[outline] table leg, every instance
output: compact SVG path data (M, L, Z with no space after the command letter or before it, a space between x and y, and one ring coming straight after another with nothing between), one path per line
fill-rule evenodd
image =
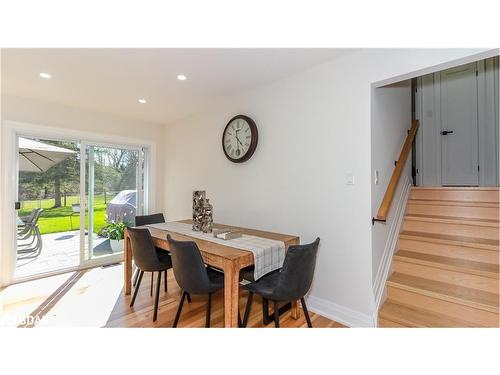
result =
M130 238L127 232L125 232L124 241L124 295L131 295L131 288L132 268L132 254L130 242Z
M292 300L291 313L291 317L294 319L299 319L300 317L300 312L299 305L297 300L293 301Z
M235 263L228 260L224 265L223 269L224 273L224 326L227 328L238 328L239 286L239 269Z
M300 318L300 314L299 301L297 300L291 302L291 317L294 319L298 319ZM300 243L301 242L297 239L292 243L289 244L291 245L299 245Z

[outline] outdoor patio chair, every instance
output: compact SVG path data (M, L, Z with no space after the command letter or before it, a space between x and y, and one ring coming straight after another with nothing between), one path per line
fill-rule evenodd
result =
M17 226L25 228L18 230L18 239L17 237L18 244L17 249L18 259L34 258L38 256L41 252L43 244L42 239L41 233L38 225L38 221L43 210L44 209L39 208L34 210L33 209L31 221L27 222L23 225ZM19 242L31 240L30 242L20 243Z
M69 214L70 222L70 227L72 231L73 229L72 217L75 215L80 215L80 204L78 203L74 204L72 204L72 211L70 215Z
M38 216L42 209L40 208L34 208L29 215L19 217L19 218L22 223L23 224L18 224L17 229L17 233L18 239L23 239L22 237L26 235L29 237L29 233L31 228L31 224L32 224L37 214Z

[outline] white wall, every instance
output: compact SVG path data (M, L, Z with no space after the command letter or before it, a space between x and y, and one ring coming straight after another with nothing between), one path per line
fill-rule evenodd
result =
M197 189L205 189L214 206L215 221L300 235L302 242L312 241L317 235L322 238L314 283L309 300L311 309L351 325L372 325L375 306L372 287L374 266L372 260L371 138L370 134L371 116L370 96L372 83L413 72L415 76L421 75L421 70L481 52L477 50L418 50L402 49L398 50L363 50L316 67L265 87L222 100L207 111L169 125L165 137L166 158L165 181L165 210L170 219L188 218L191 214L191 191ZM247 114L255 120L259 129L259 144L252 159L240 165L229 163L221 149L221 134L228 120L238 113ZM345 173L354 173L355 185L345 185ZM382 142L378 147L384 149L387 145Z
M371 203L371 209L372 217L376 217L380 205L395 167L395 162L399 157L403 143L404 143L411 125L411 81L405 81L400 84L382 88L374 88L372 95L372 121L371 144L371 174L372 178ZM408 192L408 186L411 182L411 153L406 162L389 214L385 223L376 222L372 228L372 280L375 297L378 303L381 299L386 277L389 270L399 226L404 209L405 201L402 195ZM378 171L379 183L375 184L375 171Z
M124 118L111 115L83 110L62 105L25 98L2 95L1 100L2 112L0 133L5 136L6 124L13 122L26 123L33 135L38 131L48 132L70 138L83 138L94 141L113 142L120 144L141 144L149 146L152 150L152 188L155 193L150 202L150 211L162 210L163 205L161 192L163 180L164 161L162 142L164 138L164 126L143 121ZM12 251L13 242L12 235L14 228L10 229L8 223L13 207L13 202L10 198L13 192L7 191L13 180L12 163L13 158L9 155L5 157L6 150L2 150L0 145L0 153L6 160L0 160L1 171L0 178L2 186L0 197L1 214L3 223L0 229L0 285L10 282L13 270ZM5 164L10 156L9 167Z

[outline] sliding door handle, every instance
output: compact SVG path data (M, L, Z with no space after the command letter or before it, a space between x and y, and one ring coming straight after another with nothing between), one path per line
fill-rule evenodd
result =
M445 135L452 134L455 132L452 130L445 130L441 132L441 135Z

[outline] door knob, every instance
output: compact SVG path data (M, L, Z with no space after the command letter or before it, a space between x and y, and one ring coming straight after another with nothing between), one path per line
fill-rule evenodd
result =
M452 134L455 132L452 130L445 130L441 132L441 135L445 135Z

